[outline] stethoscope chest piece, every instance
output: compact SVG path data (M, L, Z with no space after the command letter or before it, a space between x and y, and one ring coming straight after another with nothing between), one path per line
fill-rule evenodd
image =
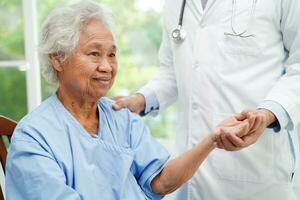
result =
M174 42L178 44L184 41L184 40L186 36L186 32L182 29L183 19L184 12L186 1L187 0L183 0L182 3L180 13L179 19L178 26L177 28L173 30L171 36Z
M172 33L172 37L175 43L179 43L183 42L186 36L186 32L182 29L181 30L181 26L178 26L178 28L174 29Z

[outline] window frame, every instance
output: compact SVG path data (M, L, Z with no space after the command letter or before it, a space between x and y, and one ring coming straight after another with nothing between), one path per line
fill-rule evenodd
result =
M25 71L26 75L26 85L27 107L28 113L38 106L41 102L41 89L40 70L37 51L38 45L37 19L36 8L36 0L22 0L22 7L24 23L24 34L25 60L0 60L0 67L18 67L20 71Z

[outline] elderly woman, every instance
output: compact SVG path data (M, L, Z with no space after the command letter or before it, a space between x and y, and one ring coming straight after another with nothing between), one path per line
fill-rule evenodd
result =
M47 19L42 30L41 55L41 61L44 67L43 74L50 82L58 82L59 86L55 94L45 101L34 111L22 119L14 132L7 161L6 183L7 199L17 200L22 199L67 199L85 199L90 200L103 199L107 200L120 199L124 200L161 199L163 195L174 191L189 179L195 172L203 160L214 147L211 135L189 151L173 160L168 161L170 155L162 146L151 137L148 129L137 115L131 113L126 109L116 111L112 109L112 101L104 97L112 85L117 72L116 46L109 20L105 12L98 4L88 1L84 1L67 7L55 10ZM248 128L250 121L245 122L236 122L238 128Z

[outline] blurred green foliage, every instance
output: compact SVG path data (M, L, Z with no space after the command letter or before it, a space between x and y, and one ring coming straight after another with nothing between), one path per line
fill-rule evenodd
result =
M115 83L108 96L123 95L128 95L134 93L157 73L158 69L158 57L157 55L161 38L161 33L160 14L153 10L142 11L137 8L134 0L120 0L116 1L106 0L98 0L102 5L110 11L115 21L115 32L117 37L119 70ZM23 26L22 9L21 0L0 0L0 60L13 60L24 59L24 47ZM17 69L0 68L0 114L8 116L16 120L20 120L26 113L26 91L25 74ZM157 118L145 117L145 120L150 127L154 136L159 137L173 137L175 120L174 118L175 109L173 106ZM72 0L41 0L37 2L38 19L39 28L52 9L75 2ZM43 99L47 98L55 92L56 86L48 84L42 77L42 91Z

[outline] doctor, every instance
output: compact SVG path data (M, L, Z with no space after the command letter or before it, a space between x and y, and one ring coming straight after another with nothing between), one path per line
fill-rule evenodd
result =
M218 137L219 149L211 154L191 181L179 190L178 200L295 200L300 199L300 179L298 134L297 129L300 119L300 24L300 1L296 0L207 0L186 0L166 0L163 14L164 24L163 38L160 51L160 70L157 76L137 93L129 97L119 98L114 106L116 110L122 107L127 107L138 113L157 115L176 100L178 101L178 121L177 148L181 152L192 147L205 137L217 123L247 108L253 108L252 112L270 120L265 123L256 123L253 128L255 131L246 134L251 140L247 145L254 144L238 152L224 151L238 149L239 145L227 135Z

